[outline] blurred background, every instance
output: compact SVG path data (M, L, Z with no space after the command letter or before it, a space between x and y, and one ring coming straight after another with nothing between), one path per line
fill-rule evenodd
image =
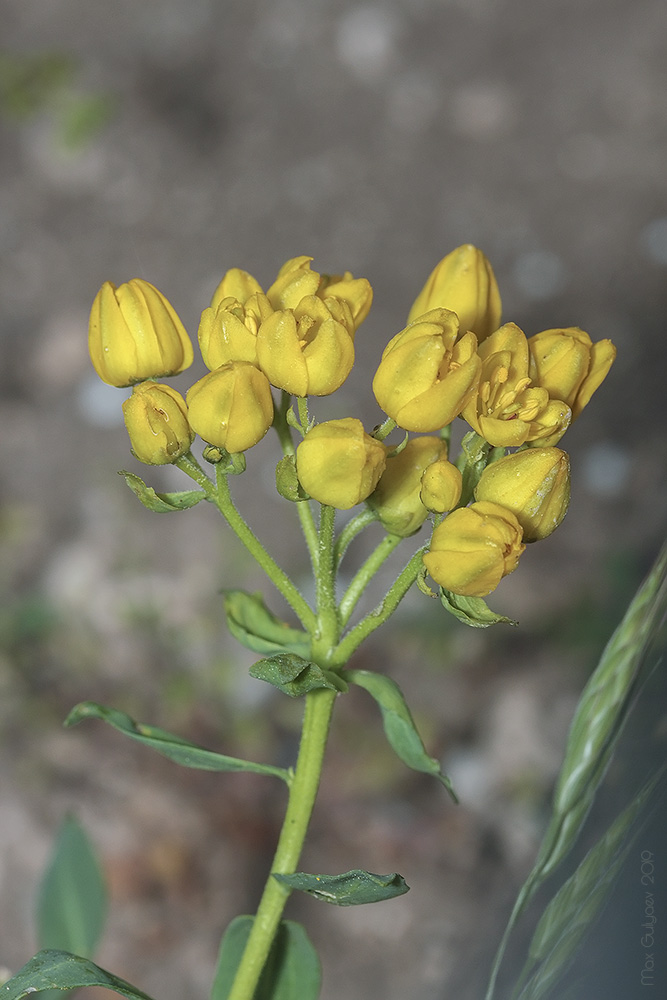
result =
M234 915L255 910L285 803L269 778L184 772L94 722L64 733L60 722L78 700L98 700L226 753L287 764L295 752L301 709L246 674L253 657L225 634L220 588L263 589L276 612L284 610L210 508L160 517L141 508L115 471L129 468L158 489L188 488L175 469L142 469L129 453L120 407L124 392L100 384L86 356L87 314L101 282L148 278L169 297L192 335L224 270L240 265L267 286L286 258L309 253L318 271L367 276L376 291L373 310L357 336L358 364L342 390L316 408L318 418L356 414L370 426L380 418L369 384L386 341L403 327L409 307L435 263L458 244L472 241L491 258L501 288L504 315L530 334L572 324L616 343L619 357L603 387L564 441L573 465L573 505L556 535L528 551L489 603L520 622L520 629L467 630L417 591L407 597L392 628L372 639L355 664L385 670L401 684L432 752L442 756L463 801L456 809L433 780L406 771L385 746L376 712L361 691L341 701L303 870L401 872L413 890L400 900L346 911L294 899L289 915L306 921L325 964L323 999L480 997L492 952L518 886L534 860L577 694L660 545L665 525L665 317L667 313L667 28L661 0L378 0L366 3L347 0L116 0L4 0L0 62L1 571L0 674L0 965L15 970L34 952L34 896L58 826L70 809L80 818L100 852L112 893L112 920L97 961L163 1000L206 997L222 930ZM308 570L290 507L275 508L274 452L267 440L249 454L248 472L233 484L239 503L279 561L298 578ZM622 788L665 740L661 715L642 725L641 707L629 764L609 774L611 815L623 803ZM631 970L623 997L639 996L635 923L614 929L619 966Z

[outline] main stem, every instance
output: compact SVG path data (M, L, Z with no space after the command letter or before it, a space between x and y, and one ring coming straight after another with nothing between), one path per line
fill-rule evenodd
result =
M306 694L303 728L294 777L290 790L288 804L270 874L264 889L247 943L227 1000L252 1000L278 928L283 910L291 890L273 878L273 874L292 874L296 869L306 834L319 784L323 759L336 692L325 689L317 689Z

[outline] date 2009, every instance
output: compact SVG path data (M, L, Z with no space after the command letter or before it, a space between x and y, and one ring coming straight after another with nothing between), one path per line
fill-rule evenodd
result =
M648 885L654 885L655 881L654 873L655 869L654 862L654 856L653 852L646 850L641 852L640 858L641 884L645 886Z

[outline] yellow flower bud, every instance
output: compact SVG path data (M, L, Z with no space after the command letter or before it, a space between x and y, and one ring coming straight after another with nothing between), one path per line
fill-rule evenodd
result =
M319 396L331 394L345 381L354 364L354 344L346 326L335 318L325 302L312 294L301 299L295 308L273 312L260 326L257 337L257 356L259 366L273 385L297 396L315 395ZM345 311L349 317L347 306Z
M500 504L514 513L522 527L524 541L531 542L545 538L557 528L567 512L570 495L570 465L568 455L557 447L528 449L509 455L486 467L475 490L475 498L479 501L489 501Z
M158 465L170 464L189 451L195 435L189 426L186 402L180 394L169 386L148 381L135 386L131 395L122 405L125 423L130 439L132 450L137 459L145 464Z
M151 284L141 279L134 279L117 287L106 281L93 301L89 323L89 352L94 368L101 379L108 384L120 387L128 386L147 379L179 374L193 363L193 350L191 342L176 312L164 296Z
M302 298L317 294L320 282L320 273L311 270L310 263L313 258L306 256L300 256L288 260L280 269L276 279L267 291L267 297L274 310L281 310L297 307Z
M405 537L415 533L421 526L429 513L420 497L421 480L425 470L447 453L446 443L436 437L420 437L411 439L397 455L388 457L385 469L375 490L368 499L368 504L377 515L383 526L388 532Z
M421 498L422 502L428 510L440 513L452 510L459 502L462 491L462 475L458 468L450 462L445 460L440 460L427 467L421 479Z
M233 361L226 364L206 375L192 386L186 395L190 426L205 442L232 453L242 452L259 442L273 423L273 403L269 382L264 374L250 363Z
M423 556L424 565L431 577L446 590L463 596L484 597L496 588L501 579L515 569L525 546L522 542L522 529L515 515L501 505L481 500L468 507L455 509L434 529L429 552Z
M310 496L322 503L341 509L348 509L363 501L373 492L385 467L387 450L383 444L366 433L360 421L355 418L344 418L316 424L305 436L296 451L297 474L303 488Z
M351 312L354 330L358 328L367 316L371 306L373 297L373 292L369 281L364 278L354 278L350 272L346 272L341 276L334 276L322 275L317 295L325 299L334 297L347 303Z
M214 293L211 302L211 307L215 312L223 299L233 298L243 305L253 294L262 293L262 288L255 278L247 272L239 268L233 268L226 272Z
M550 397L562 400L570 406L573 420L577 418L608 373L616 355L616 347L607 339L594 343L586 332L576 327L546 330L528 339L530 354L530 374L534 382L548 391Z
M552 445L562 437L570 423L571 413L569 406L561 399L550 399L547 389L533 385L529 372L529 349L525 334L512 322L501 327L479 345L478 351L482 361L482 369L477 392L466 404L462 413L465 420L487 441L495 447L517 447L525 443L540 445Z
M213 370L230 361L245 361L257 366L257 333L262 322L272 315L273 311L265 295L261 291L250 294L243 302L231 296L220 299L216 307L210 307L204 310L201 317L198 334L199 345L204 362L209 369Z
M449 424L461 411L470 397L475 393L482 363L476 352L477 342L474 334L469 332L459 334L459 323L456 314L446 309L435 309L422 316L391 340L385 349L373 382L373 390L379 406L404 429L422 432L438 430Z
M468 244L457 248L441 260L435 268L412 306L408 318L408 324L433 308L445 308L453 311L458 315L461 330L475 332L479 343L499 327L501 312L501 301L497 283L490 263L484 254L474 246Z

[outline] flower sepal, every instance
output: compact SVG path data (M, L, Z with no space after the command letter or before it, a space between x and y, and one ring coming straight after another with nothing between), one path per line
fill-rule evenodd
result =
M440 599L443 607L462 623L475 628L486 628L492 625L500 623L516 626L518 622L505 616L496 613L490 609L483 598L458 595L440 587Z
M276 488L279 495L291 502L300 502L310 500L310 496L303 488L298 478L296 467L295 455L286 455L277 463L276 470Z

